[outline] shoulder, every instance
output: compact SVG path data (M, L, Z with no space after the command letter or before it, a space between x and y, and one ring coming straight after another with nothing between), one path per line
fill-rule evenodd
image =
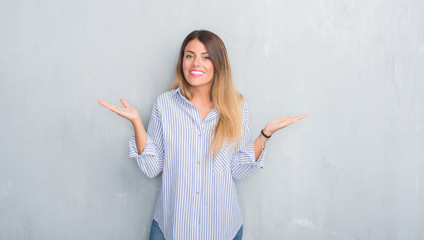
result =
M172 89L172 90L161 93L156 99L155 102L158 103L168 102L171 101L175 94L177 94L177 89Z
M176 89L172 89L172 90L164 92L157 96L156 100L154 102L154 107L163 107L168 106L171 102L175 100L175 96L178 92L178 90Z
M153 107L153 115L159 117L161 116L161 112L163 112L164 108L169 107L171 102L174 101L175 98L174 97L177 92L177 89L175 89L168 91L164 92L157 96L154 102Z
M249 108L247 103L245 99L243 98L241 102L242 112L242 119L243 123L247 121L249 118Z

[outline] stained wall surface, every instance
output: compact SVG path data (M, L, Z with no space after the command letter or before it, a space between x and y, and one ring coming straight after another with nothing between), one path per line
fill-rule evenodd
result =
M309 117L276 133L269 142L264 170L258 169L246 179L236 182L244 220L244 239L424 239L424 2L417 0L365 0L343 1L338 0L194 1L84 1L19 0L0 2L0 159L0 239L147 239L161 182L160 177L149 179L140 172L135 162L127 159L128 141L133 131L130 123L97 104L99 98L118 104L121 96L138 109L147 127L153 102L159 94L169 89L172 81L179 47L184 37L193 29L208 29L218 34L226 43L237 87L249 104L253 139L268 122L287 114L293 115L308 113Z

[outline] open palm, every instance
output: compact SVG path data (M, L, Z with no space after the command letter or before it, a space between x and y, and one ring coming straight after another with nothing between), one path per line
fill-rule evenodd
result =
M271 135L275 132L291 124L304 118L308 116L307 114L303 114L301 115L292 117L288 115L282 117L269 122L266 127L267 133Z
M120 116L125 118L131 121L132 122L138 121L140 118L140 116L137 110L128 104L126 100L122 98L120 100L124 107L122 107L116 106L104 100L98 100L98 103L105 107L106 108L114 112Z

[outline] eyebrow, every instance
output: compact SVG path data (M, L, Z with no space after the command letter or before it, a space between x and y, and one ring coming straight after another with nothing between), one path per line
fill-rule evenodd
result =
M186 52L191 52L189 53L196 54L194 52L190 50L186 50ZM202 52L204 53L200 53L203 54L210 54L207 52Z

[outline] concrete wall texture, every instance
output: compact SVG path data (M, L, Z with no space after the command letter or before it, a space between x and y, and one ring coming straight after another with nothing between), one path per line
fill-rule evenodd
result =
M194 29L208 29L218 34L226 42L237 86L249 104L253 139L269 121L284 115L308 113L309 117L278 132L269 142L265 166L237 184L244 220L244 239L424 239L424 2L420 0L357 0L347 1L333 0L197 1L193 0L171 1L99 1L5 0L0 2L0 153L0 239L147 239L160 184L160 177L149 179L140 172L135 162L127 159L128 140L133 135L132 124L100 106L96 101L99 97L118 105L121 96L139 110L146 127L149 120L153 101L159 94L169 89L173 76L179 47L184 37Z

